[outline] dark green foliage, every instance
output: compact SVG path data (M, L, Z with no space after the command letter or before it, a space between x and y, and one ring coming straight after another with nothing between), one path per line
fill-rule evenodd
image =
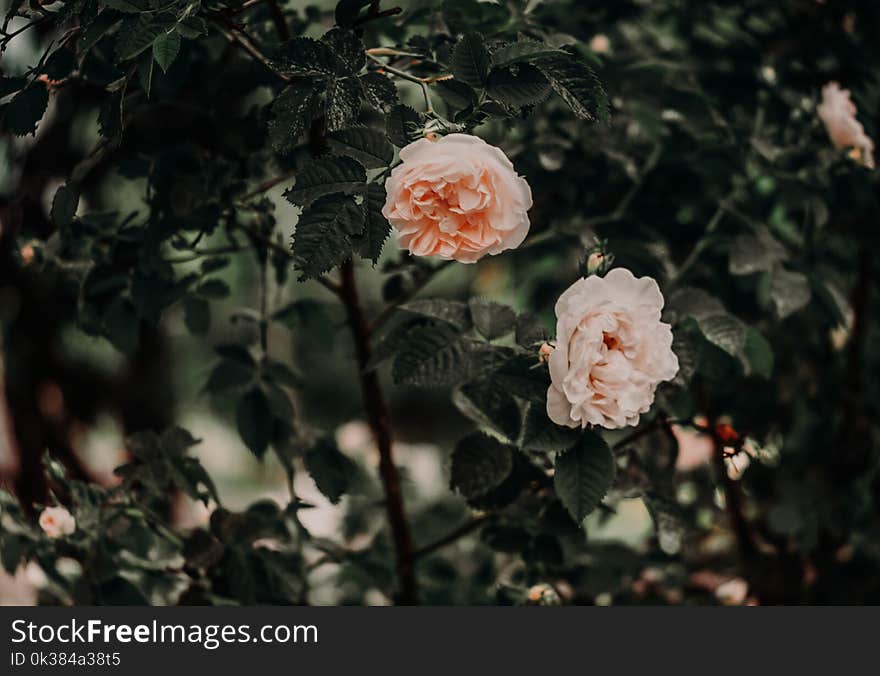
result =
M873 3L672 2L444 2L391 4L370 0L310 4L261 4L103 0L41 5L13 0L3 40L0 205L0 334L6 406L0 406L18 476L0 464L0 562L9 574L35 561L47 576L38 601L50 604L358 604L378 598L431 604L728 602L715 582L740 576L758 603L877 603L877 367L877 173L863 166L867 149L835 148L816 111L825 82L848 88L867 137L877 141L876 8ZM657 387L647 411L625 429L559 427L548 416L548 353L571 325L553 314L557 299L582 274L604 275L617 266L658 281L680 370ZM383 215L387 179L408 143L450 133L474 134L501 150L531 188L530 231L520 247L467 266L399 251ZM77 519L74 532L50 539L28 509L62 505ZM601 345L596 325L585 325L570 351L573 361ZM126 449L117 484L104 481L105 448ZM579 379L609 375L574 371L564 391L577 397ZM192 500L211 511L210 524L189 518ZM423 189L445 190L429 170ZM205 440L174 426L186 418ZM624 293L603 308L638 300Z
M611 486L615 475L615 463L613 454L601 437L591 432L584 432L576 445L558 455L555 461L554 485L561 500L575 521L581 523L585 517L597 507Z

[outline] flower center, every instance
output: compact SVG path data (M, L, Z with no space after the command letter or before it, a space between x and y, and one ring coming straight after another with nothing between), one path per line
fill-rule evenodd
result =
M603 332L603 341L608 350L614 350L619 348L620 342L617 337L610 334L606 332Z

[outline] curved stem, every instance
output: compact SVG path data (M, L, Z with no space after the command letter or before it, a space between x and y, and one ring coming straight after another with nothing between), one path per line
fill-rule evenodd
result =
M355 344L363 398L368 420L374 436L379 454L379 470L385 496L385 504L394 544L399 587L396 601L403 605L414 605L418 603L418 590L415 572L415 550L409 523L405 513L399 473L393 459L390 417L381 389L376 372L367 368L371 355L369 327L360 305L352 260L348 259L341 267L340 295L345 306L349 324Z

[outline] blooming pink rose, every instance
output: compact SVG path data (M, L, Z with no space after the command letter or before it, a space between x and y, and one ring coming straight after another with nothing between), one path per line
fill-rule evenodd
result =
M48 507L40 514L39 521L39 525L49 538L57 538L63 536L72 534L76 528L76 521L69 511L62 507Z
M612 269L605 277L592 276L577 281L560 296L555 307L557 322L556 348L548 359L552 384L548 391L548 416L557 424L572 427L600 426L611 429L638 424L640 414L647 412L653 402L655 389L660 382L672 379L678 371L678 360L671 348L673 336L669 325L660 321L664 300L656 282L650 277L636 278L628 269Z
M851 94L849 90L841 89L837 82L829 82L822 89L822 102L817 109L817 113L825 125L832 142L836 148L852 148L851 157L868 169L874 169L873 142L866 134L862 124L856 118L857 108L850 98Z
M385 184L387 197L382 213L399 232L399 245L417 256L432 256L471 264L487 254L493 255L518 246L525 238L529 229L528 209L532 206L531 190L525 179L517 175L511 162L499 148L491 146L478 137L464 134L450 134L437 140L421 139L400 150L401 164L392 171Z

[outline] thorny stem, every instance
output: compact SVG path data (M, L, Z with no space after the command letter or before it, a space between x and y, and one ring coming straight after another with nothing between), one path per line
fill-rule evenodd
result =
M483 514L473 518L446 535L431 543L416 550L414 554L416 559L421 559L450 544L451 544L474 531L491 519L491 515Z
M353 263L350 258L341 266L341 297L346 310L355 345L363 398L370 426L374 435L379 454L379 470L385 494L385 505L394 544L399 588L396 602L405 605L414 605L418 603L418 589L415 571L415 549L404 506L399 473L393 459L390 418L376 372L367 368L371 357L370 330L361 307L355 280Z
M378 65L378 71L384 71L400 78L420 85L425 100L426 112L430 114L433 113L433 108L428 85L435 82L451 79L452 75L435 76L424 78L415 76L407 72L394 67L383 62L374 55L375 50L366 50L367 57L373 62Z

